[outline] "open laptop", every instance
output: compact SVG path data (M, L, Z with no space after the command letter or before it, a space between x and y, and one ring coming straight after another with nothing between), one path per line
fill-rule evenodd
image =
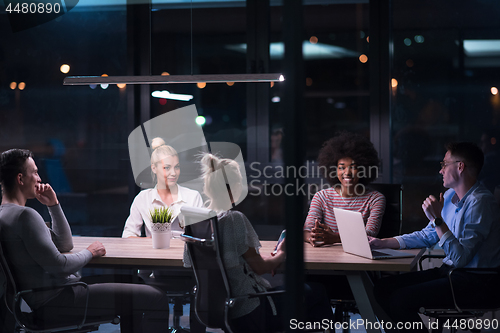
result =
M414 257L415 255L406 252L390 249L383 249L371 250L368 239L366 234L365 227L362 216L360 212L344 210L338 208L334 208L337 225L340 235L344 252L371 259L383 259L409 257Z

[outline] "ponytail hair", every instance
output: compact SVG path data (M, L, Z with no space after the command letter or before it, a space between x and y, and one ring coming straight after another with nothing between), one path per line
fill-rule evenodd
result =
M238 163L231 159L223 159L209 153L204 153L200 162L202 174L202 178L204 182L204 192L209 199L208 202L209 208L218 211L225 211L232 208L232 204L238 200L242 191L242 177Z

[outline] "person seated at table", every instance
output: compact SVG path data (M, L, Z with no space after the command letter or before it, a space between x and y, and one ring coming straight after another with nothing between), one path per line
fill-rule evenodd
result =
M0 242L20 290L27 290L40 287L60 285L80 280L77 272L94 258L105 255L106 250L100 242L94 242L88 248L77 253L64 253L71 251L73 247L71 230L54 191L49 184L42 184L32 153L28 150L12 149L0 154L0 182L2 189L2 203L0 207ZM151 286L143 285L112 283L88 284L89 294L87 316L94 317L119 315L121 320L121 332L164 332L168 326L168 297L161 291ZM45 321L61 321L68 316L81 314L86 302L87 291L82 285L74 287L29 294L24 298L35 314L35 318ZM27 199L35 199L47 206L52 219L52 228L48 228L40 214L31 208L25 206Z
M483 153L476 144L468 142L449 143L439 172L443 178L443 186L449 189L438 198L432 195L425 199L422 205L422 209L429 221L428 225L420 231L385 239L370 238L371 248L391 248L398 249L427 248L439 244L443 249L446 256L441 267L428 270L402 274L382 279L376 283L374 291L378 302L394 322L423 323L418 313L419 308L455 308L451 292L448 272L453 268L500 268L500 211L491 192L477 178L482 168L484 159ZM454 289L459 303L474 307L481 307L484 303L486 295L499 295L500 289L496 277L486 279L480 274L465 272L459 272L452 275ZM428 332L423 324L420 330L413 326L412 332Z
M151 167L153 180L157 185L153 188L142 190L135 198L130 209L130 214L126 221L122 235L123 238L134 237L141 237L141 226L144 224L146 236L151 238L151 223L149 215L150 211L154 208L168 206L172 208L175 218L180 212L180 207L185 204L189 206L200 207L204 207L203 201L199 192L184 187L177 184L180 173L180 167L178 155L176 151L173 147L166 145L163 139L157 137L152 140L151 145L153 152L151 156ZM177 221L172 225L172 229L181 231Z
M367 235L374 236L378 234L385 209L386 201L384 195L377 191L365 187L378 176L378 167L379 163L378 154L370 140L362 135L348 132L342 132L324 143L319 153L318 162L320 168L331 187L317 192L312 199L307 217L304 226L304 241L309 243L313 246L319 246L341 242L333 209L338 208L361 212L366 226Z
M271 287L268 281L259 275L272 272L285 260L284 241L277 246L277 253L273 256L264 256L259 253L260 243L257 235L250 222L244 214L231 209L233 203L237 201L241 194L242 188L242 177L238 163L230 159L223 159L208 153L201 158L202 177L204 181L204 192L209 199L209 208L217 212L222 258L228 278L232 297L265 291ZM229 310L231 325L235 332L272 332L284 330L283 323L283 305L284 294L265 297L263 301L258 298L250 298L236 304ZM320 321L324 319L333 320L333 313L322 285L313 284L305 286L305 307L308 321ZM189 256L185 253L185 266L191 266ZM230 185L231 201L228 200L228 188L226 180ZM217 171L224 167L225 175Z
M130 209L130 214L126 221L122 235L123 238L136 237L141 237L141 229L144 224L146 237L151 237L151 231L150 210L156 207L162 207L169 206L173 211L174 218L180 213L180 207L185 204L189 206L200 207L204 207L203 201L199 192L190 189L177 184L181 170L177 151L172 147L166 144L162 138L157 137L152 140L151 145L153 151L151 155L151 172L153 180L157 185L153 188L142 190L135 198ZM151 270L139 270L139 276L147 283L153 283L165 290L171 291L174 288L179 288L177 279L182 278L184 283L189 284L189 277L185 277L181 272L181 277L177 276L173 270L154 270L153 275ZM200 325L194 317L194 313L191 309L190 320L190 325L191 331L196 333L205 332L205 328ZM171 226L172 231L181 233L181 229L176 218ZM192 277L193 285L196 283ZM188 290L192 289L191 285Z

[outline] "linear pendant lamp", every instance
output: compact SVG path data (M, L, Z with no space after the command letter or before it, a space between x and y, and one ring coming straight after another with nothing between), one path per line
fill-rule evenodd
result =
M264 82L275 82L284 81L283 75L279 73L266 73L264 74L218 74L196 75L169 75L163 76L159 75L145 76L107 76L103 77L99 76L69 76L64 79L64 85L119 84L150 84L195 83L203 82L210 83L241 82L253 83Z

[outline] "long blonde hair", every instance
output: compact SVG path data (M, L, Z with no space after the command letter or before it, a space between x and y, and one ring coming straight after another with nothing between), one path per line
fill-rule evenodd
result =
M218 211L225 211L232 208L232 203L236 202L240 196L242 191L242 177L238 163L231 159L223 159L209 153L205 153L200 161L202 174L202 178L204 182L204 192L208 198L209 208ZM228 199L228 192L231 196L229 201Z
M151 155L151 165L155 165L156 163L161 161L163 157L168 156L178 156L178 154L176 150L172 147L168 145L167 146L165 142L162 138L158 137L155 137L151 142L151 147L153 151ZM154 181L156 182L156 175L152 170L151 172L153 180Z

